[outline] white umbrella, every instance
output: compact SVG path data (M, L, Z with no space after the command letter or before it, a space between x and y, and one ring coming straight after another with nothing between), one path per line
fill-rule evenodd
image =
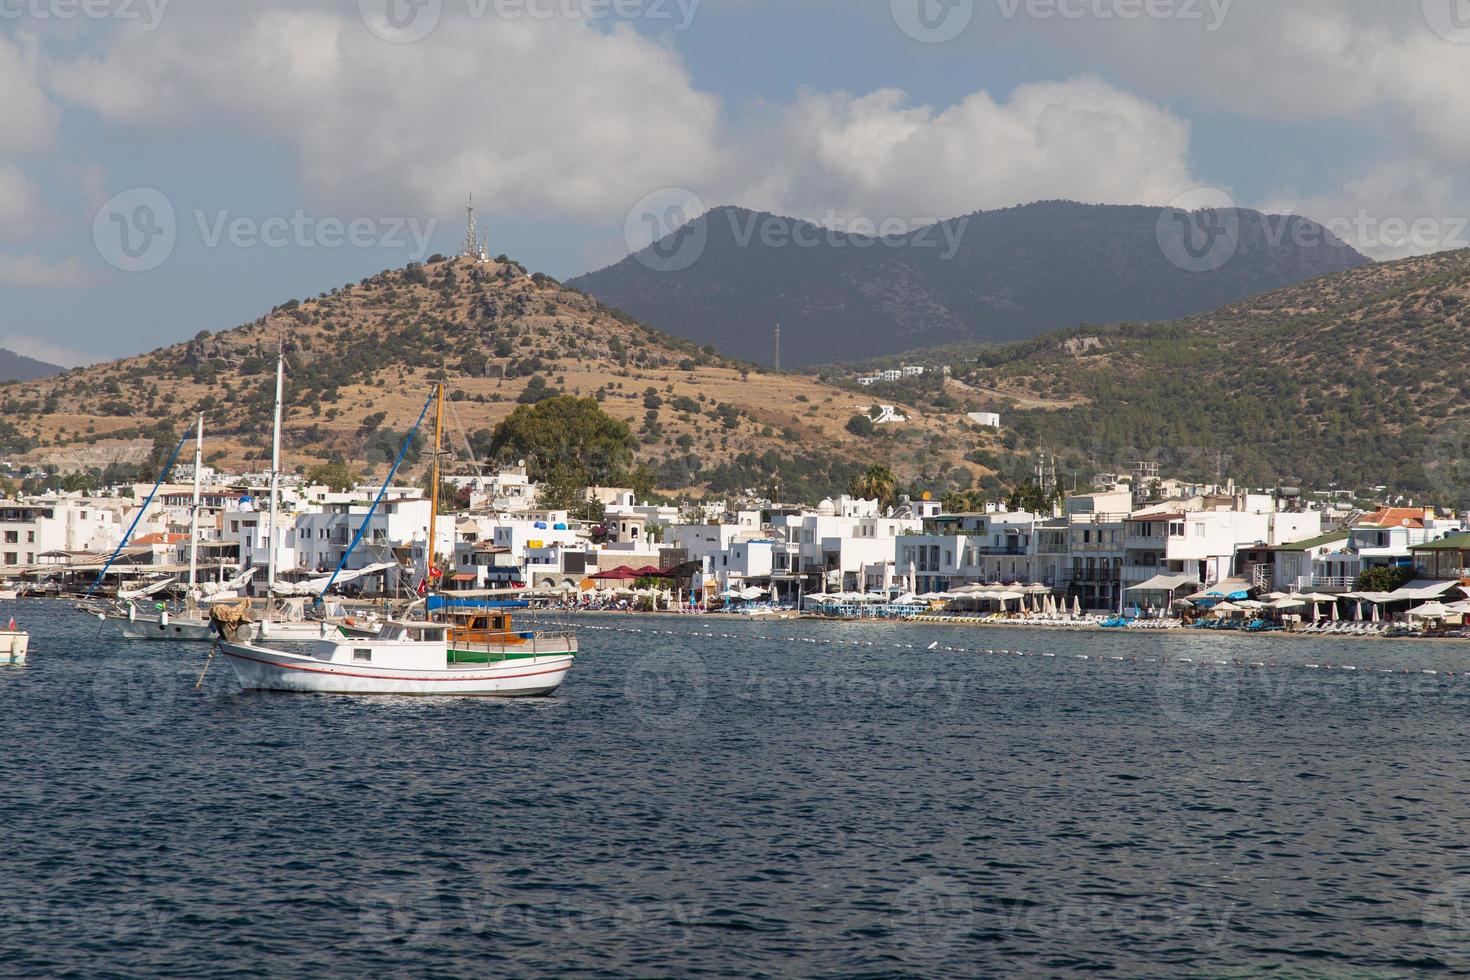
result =
M1376 604L1371 604L1371 622L1378 623L1380 620L1378 608Z
M1074 596L1073 601L1073 615L1080 617L1081 613L1080 596Z
M1355 609L1354 620L1358 622L1362 622L1364 618L1363 607L1362 601L1360 600L1355 603Z
M1452 612L1446 605L1438 601L1430 601L1408 611L1406 615L1410 618L1443 619Z

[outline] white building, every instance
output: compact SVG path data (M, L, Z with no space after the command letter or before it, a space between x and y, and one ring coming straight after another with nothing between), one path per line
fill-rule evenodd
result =
M981 426L996 429L1001 429L1001 418L998 413L988 412L973 412L967 414L967 418L972 422Z
M41 564L39 556L47 552L76 552L107 553L116 547L124 531L114 511L97 506L96 502L83 499L45 499L29 502L0 501L0 565L12 567Z

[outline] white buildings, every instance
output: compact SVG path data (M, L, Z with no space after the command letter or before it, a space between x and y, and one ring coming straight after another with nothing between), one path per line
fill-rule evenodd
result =
M1258 544L1271 546L1307 539L1322 533L1320 511L1278 512L1275 501L1269 496L1238 494L1232 498L1196 498L1186 501L1173 501L1131 514L1125 525L1122 581L1126 590L1161 576L1184 576L1207 587L1233 577L1237 551Z
M84 498L60 498L23 503L0 501L0 565L14 568L42 564L40 556L48 552L78 552L109 553L120 540L124 530L115 511L100 507L97 501Z
M877 425L887 425L904 423L908 421L908 417L901 412L895 405L874 405L869 412L869 418Z
M988 412L973 412L967 414L968 420L980 426L996 429L1001 429L1001 418L998 413Z

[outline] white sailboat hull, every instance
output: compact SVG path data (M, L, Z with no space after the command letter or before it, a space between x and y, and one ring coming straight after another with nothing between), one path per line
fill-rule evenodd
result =
M570 654L539 656L486 665L463 666L447 669L402 668L384 665L358 666L246 644L222 642L219 648L230 661L244 689L304 693L371 695L477 697L533 697L549 695L561 686L575 658Z
M28 651L29 636L27 632L7 630L0 630L0 665L25 665Z

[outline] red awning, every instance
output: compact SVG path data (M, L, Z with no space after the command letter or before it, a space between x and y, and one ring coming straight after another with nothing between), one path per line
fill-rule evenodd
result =
M596 574L590 577L596 580L612 580L635 579L641 576L639 572L624 565L607 571Z

